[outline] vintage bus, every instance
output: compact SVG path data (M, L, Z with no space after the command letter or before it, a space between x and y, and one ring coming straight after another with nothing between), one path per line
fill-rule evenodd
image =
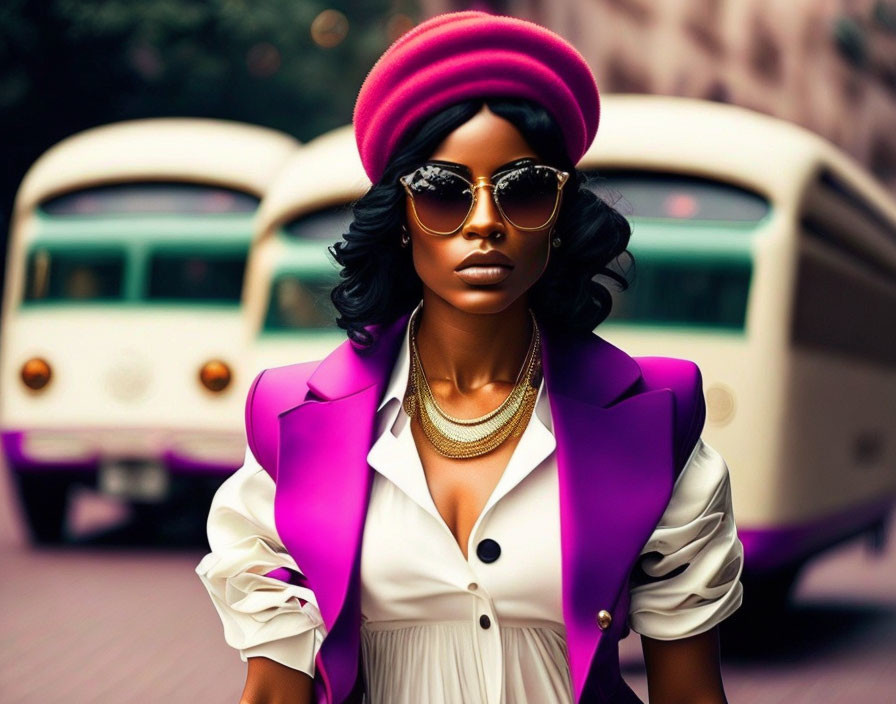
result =
M256 371L269 367L321 358L346 339L345 331L335 325L336 312L330 300L330 293L338 278L338 266L326 249L346 233L352 218L351 204L369 188L370 184L361 165L351 127L343 127L310 141L295 152L263 199L256 222L256 231L246 276L245 306L249 327L247 338L254 340L254 367Z
M40 157L25 176L15 200L7 261L0 342L0 427L5 458L19 489L23 512L36 542L56 542L66 537L67 502L71 486L78 481L129 501L139 510L154 512L157 503L187 495L184 486L216 483L241 463L245 443L242 410L249 381L240 369L244 355L241 294L254 217L265 189L299 143L278 131L239 123L204 119L161 118L124 122L91 129L64 140Z
M863 533L881 534L896 493L896 204L888 192L848 156L804 128L739 107L684 98L618 95L605 98L597 140L578 166L591 174L590 187L631 219L633 263L618 261L619 270L629 270L632 288L616 298L613 313L597 332L631 354L676 356L695 360L701 367L708 410L704 437L725 456L730 469L736 518L745 553L745 576L755 603L784 598L807 558L842 540Z

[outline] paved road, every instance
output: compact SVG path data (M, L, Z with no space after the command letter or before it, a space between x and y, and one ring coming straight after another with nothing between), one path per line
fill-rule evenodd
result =
M149 703L238 702L246 667L224 642L220 622L193 569L205 551L201 541L201 522L168 518L166 530L146 530L130 521L120 506L104 501L86 491L77 495L73 515L74 532L91 535L64 549L33 550L24 545L15 503L10 498L6 473L0 474L0 557L4 570L0 584L2 648L0 663L0 701L9 704ZM800 582L794 607L781 617L768 616L768 623L760 623L761 645L742 644L728 648L723 664L729 701L768 704L896 702L896 528L891 523L889 549L882 557L871 556L862 544L847 545L814 563ZM624 675L646 701L646 688L637 640L632 636L623 643ZM123 529L101 532L103 524L125 520Z

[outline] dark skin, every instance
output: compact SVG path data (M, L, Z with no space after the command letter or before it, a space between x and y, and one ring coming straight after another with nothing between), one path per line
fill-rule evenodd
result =
M408 202L407 221L415 269L423 284L423 306L416 343L427 379L440 407L453 416L468 418L483 415L500 405L512 389L529 346L532 332L527 293L545 270L550 254L554 222L537 231L519 231L501 217L488 189L479 188L476 205L462 228L451 236L435 236L420 228ZM461 553L467 558L471 530L501 476L519 439L511 437L488 454L468 459L449 459L434 451L415 418L411 428L433 501L455 538ZM722 704L726 702L721 678L717 628L693 637L668 642L642 637L651 704ZM455 165L466 178L490 177L507 164L526 158L542 163L519 131L510 123L485 108L446 137L431 156L431 160ZM295 704L311 702L312 680L307 675L263 657L248 659L248 677L240 704ZM473 250L487 251L495 248L510 258L514 265L511 275L496 285L469 284L455 275L456 266Z
M543 274L549 258L551 223L540 231L519 231L503 220L487 188L480 188L474 209L458 233L450 236L433 236L422 229L407 204L407 222L415 268L423 284L423 306L416 343L428 382L441 407L449 414L465 418L481 416L498 407L512 390L529 345L532 332L526 292ZM504 470L520 437L511 437L493 451L475 458L461 459L446 458L435 451L415 417L411 428L433 500L466 559L470 532ZM538 162L538 157L512 125L485 109L452 132L434 152L430 160L457 164L467 178L489 177L503 166L527 157ZM496 285L469 284L458 277L454 269L474 250L488 251L494 248L508 256L515 264L510 276Z

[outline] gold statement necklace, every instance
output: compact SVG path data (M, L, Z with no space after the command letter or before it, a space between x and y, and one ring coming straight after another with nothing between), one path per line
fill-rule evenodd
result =
M497 409L477 418L462 419L449 415L439 407L427 382L416 346L418 309L409 323L410 328L411 365L410 378L403 405L405 410L411 418L417 417L426 436L439 453L449 458L470 458L485 454L499 446L507 437L521 435L534 409L541 369L540 334L532 312L533 333L529 348L512 391Z

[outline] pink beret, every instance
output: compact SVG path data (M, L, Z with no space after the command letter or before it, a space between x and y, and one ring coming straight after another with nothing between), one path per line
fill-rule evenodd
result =
M374 65L361 87L354 110L354 129L362 164L372 182L379 180L393 151L403 138L429 117L452 104L479 97L513 97L529 99L543 106L558 121L571 162L577 163L593 141L599 121L599 94L592 72L579 52L560 36L537 24L516 18L492 15L477 10L438 15L422 23L396 40Z

